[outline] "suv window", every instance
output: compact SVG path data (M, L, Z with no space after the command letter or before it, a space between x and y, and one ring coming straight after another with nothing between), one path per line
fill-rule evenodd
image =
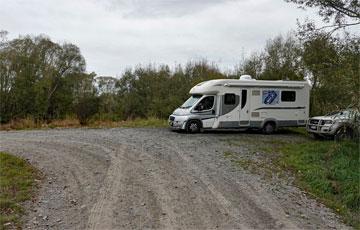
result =
M294 91L282 91L281 94L281 101L288 102L294 102L296 99L296 92Z
M214 104L214 96L208 96L206 97L205 97L196 105L195 110L199 111L203 111L212 109Z

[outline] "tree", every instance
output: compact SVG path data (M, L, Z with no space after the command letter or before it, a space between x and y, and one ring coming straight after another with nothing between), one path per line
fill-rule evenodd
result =
M283 36L278 36L268 41L265 48L264 59L264 67L263 72L261 75L261 79L272 80L304 80L304 74L302 68L302 62L301 58L302 52L301 45L299 41L296 37L290 34L285 38L281 37Z
M263 53L258 54L256 53L252 53L250 57L245 59L240 65L236 67L236 74L239 78L242 75L250 75L255 79L260 79L263 71L264 64L264 60Z
M304 71L302 67L302 45L298 39L292 34L290 34L286 37L278 36L273 39L268 40L265 48L262 52L258 54L254 53L242 63L239 65L237 72L238 75L246 74L250 74L253 78L257 79L268 80L303 80L305 76Z
M347 108L349 105L354 106L359 108L359 99L360 95L359 91L360 61L360 38L348 36L343 39L336 37L331 37L321 36L308 40L304 44L304 54L303 56L304 66L307 70L309 78L312 82L311 103L311 114L323 114L335 110Z
M130 69L125 72L117 83L118 97L120 112L122 119L129 119L137 117L148 117L153 116L161 118L167 118L170 113L176 108L180 106L188 96L189 90L196 84L200 82L212 79L226 78L226 76L220 72L216 66L205 61L187 63L185 68L181 67L180 65L176 67L175 71L171 71L167 65L155 66L149 65L145 67L139 66L132 70Z
M79 48L72 44L58 44L53 42L48 38L44 36L38 36L34 37L28 36L21 37L8 41L4 37L3 31L0 46L0 106L1 112L0 116L1 122L5 122L11 119L23 118L29 116L35 119L48 120L61 117L73 111L73 98L76 94L74 89L86 79L92 82L91 78L83 77L85 73L85 61L80 52Z
M309 7L312 8L318 8L318 13L322 18L324 22L328 24L328 25L316 29L316 25L312 22L308 22L301 26L301 30L302 36L318 30L330 29L329 34L330 34L339 29L360 24L360 5L358 0L284 0L287 2L291 2L300 5L301 8Z
M99 76L101 77L96 77L94 80L94 84L100 101L99 104L99 113L100 119L107 119L116 120L120 117L117 113L119 105L116 94L117 94L118 90L117 85L118 79L113 77L107 76Z
M85 96L78 101L75 107L75 111L81 125L87 125L91 117L97 113L99 108L99 98L90 96Z

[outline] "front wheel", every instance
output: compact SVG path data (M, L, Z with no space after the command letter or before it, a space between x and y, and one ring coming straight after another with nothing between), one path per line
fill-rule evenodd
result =
M322 139L322 136L316 133L314 133L312 134L314 139L318 140Z
M334 138L337 141L347 140L351 140L353 137L353 132L351 128L345 128L344 127L340 128L340 129L336 131Z
M200 122L195 120L190 120L192 121L187 122L186 127L186 131L190 133L198 133L200 130Z

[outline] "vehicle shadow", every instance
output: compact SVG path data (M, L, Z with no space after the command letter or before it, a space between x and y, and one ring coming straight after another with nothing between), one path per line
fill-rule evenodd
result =
M202 130L202 132L193 134L194 133L186 133L188 132L181 130L180 132L179 130L173 131L180 134L189 135L204 135L213 134L232 135L237 134L256 135L273 136L282 135L301 136L309 138L311 138L307 133L305 129L301 127L299 128L282 128L278 130L271 134L264 134L261 129L245 129L247 130L241 129L229 129L209 130Z

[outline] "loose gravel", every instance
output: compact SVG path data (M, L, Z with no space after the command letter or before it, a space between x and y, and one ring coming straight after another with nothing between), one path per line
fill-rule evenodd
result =
M174 132L167 129L154 129L148 128L136 129L116 128L114 129L64 129L0 132L0 151L5 151L24 158L41 170L45 176L36 200L27 204L28 210L24 218L24 228L37 229L138 229L142 228L159 229L311 229L347 228L330 209L308 196L291 183L292 178L265 178L261 175L246 170L232 163L223 153L230 151L236 153L239 157L244 156L258 158L247 144L260 145L268 139L286 141L293 141L297 136L280 134L271 136L234 132L212 132L192 135ZM227 140L239 141L240 145L230 145Z

